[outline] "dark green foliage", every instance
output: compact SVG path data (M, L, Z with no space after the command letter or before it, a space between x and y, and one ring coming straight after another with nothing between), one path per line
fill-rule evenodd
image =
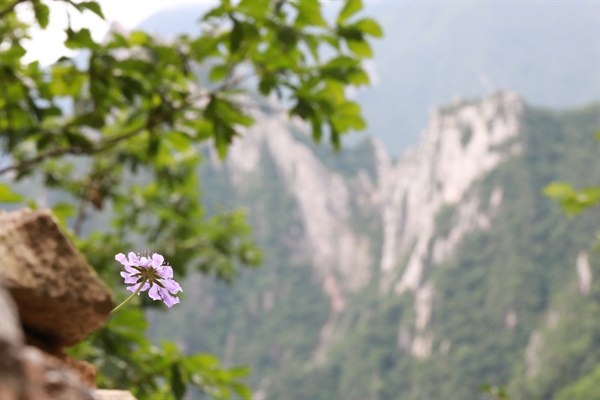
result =
M600 392L599 388L600 376L600 365L595 370L572 384L564 388L556 395L555 399L560 400L583 399L596 400L600 399Z
M450 232L457 221L456 220L458 217L457 213L456 206L449 205L445 205L438 213L435 220L435 225L437 229L437 234L442 237L446 237Z
M473 135L473 130L471 126L465 126L461 132L461 136L460 140L463 147L467 147Z
M318 332L313 329L325 323L329 311L321 306L326 300L309 266L290 262L290 249L285 243L293 241L303 228L297 218L289 214L295 206L269 157L263 157L261 173L251 177L244 186L248 188L240 193L229 193L228 199L235 206L243 204L255 211L250 218L257 244L271 249L265 253L263 266L260 270L242 274L234 286L226 287L209 280L200 280L193 276L187 285L198 287L194 299L159 317L160 323L152 329L153 337L175 337L193 351L213 351L227 363L251 364L255 372L250 378L251 384L258 385L264 376L277 373L283 366L301 365L308 360L318 341ZM207 194L222 190L225 177L206 167L204 174L204 189ZM211 197L207 196L209 210L218 205L211 202ZM179 326L174 333L169 326ZM278 280L279 276L286 276L284 281Z

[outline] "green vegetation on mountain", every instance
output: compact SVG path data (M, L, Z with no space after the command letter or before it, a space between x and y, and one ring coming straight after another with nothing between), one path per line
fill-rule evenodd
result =
M410 342L418 333L415 324L415 295L409 291L400 295L382 292L375 262L371 267L373 274L366 287L346 298L346 307L336 322L334 334L322 359L315 356L321 344L319 337L330 316L330 299L323 295L322 280L310 266L294 261L299 249L287 239L300 240L303 234L293 197L267 151L262 151L261 166L238 189L234 184L226 190L233 205L246 205L259 244L265 249L265 269L245 275L232 291L221 291L212 281L203 280L199 309L188 305L168 316L152 332L161 337L175 321L194 320L192 330L178 329L177 338L193 349L210 349L231 363L246 363L255 367L251 380L252 390L267 393L267 398L320 399L463 399L490 398L479 390L484 382L505 387L511 398L562 399L577 391L591 390L592 376L600 361L596 350L600 344L600 256L593 249L593 236L598 227L597 207L568 219L557 204L543 194L543 188L555 180L565 181L581 188L600 179L596 170L598 150L593 134L598 128L597 104L580 109L561 112L527 107L522 115L520 136L509 141L522 147L521 153L509 157L470 189L464 199L479 198L480 211L491 216L491 228L469 232L460 242L452 257L440 265L428 264L425 273L434 286L431 320L425 334L432 338L431 356L419 360L410 355ZM374 171L374 158L365 144L323 163L352 182L361 171ZM375 242L381 243L380 217L362 208L353 209L353 229L369 232ZM444 206L436 217L436 237L447 237L459 217L456 206ZM588 289L582 289L576 266L581 253L586 258L593 278ZM205 173L207 179L223 186L225 166ZM489 200L495 188L501 188L503 195L498 209L493 213ZM495 151L506 152L511 146L500 146ZM323 150L313 150L324 159Z

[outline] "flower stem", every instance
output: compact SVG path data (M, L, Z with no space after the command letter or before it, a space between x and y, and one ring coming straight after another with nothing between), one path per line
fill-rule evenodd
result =
M138 294L143 287L147 281L148 280L144 280L138 287L135 292L134 292L125 300L120 304L113 309L110 313L110 316L114 314L118 311L126 304L131 300L135 297L134 296Z

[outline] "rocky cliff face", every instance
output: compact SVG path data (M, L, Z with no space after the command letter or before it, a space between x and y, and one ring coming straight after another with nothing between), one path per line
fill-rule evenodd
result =
M503 187L494 188L486 210L481 208L482 199L468 192L474 184L502 162L521 151L519 142L507 143L518 136L523 104L516 94L509 92L500 92L474 104L458 104L448 111L438 110L434 113L419 145L405 154L395 163L389 162L383 149L378 148L378 167L379 183L377 188L381 197L383 240L379 266L382 272L381 285L385 290L391 286L398 295L409 289L416 293L415 309L417 334L410 347L412 355L419 358L427 357L431 351L431 337L425 333L430 318L432 297L435 290L434 284L423 277L425 268L434 268L450 258L464 235L476 229L488 229L502 200ZM443 208L452 208L455 216L447 232L439 233L436 218Z
M253 365L258 399L292 395L297 398L334 397L390 398L402 393L408 398L439 398L449 393L471 399L482 382L513 383L510 371L537 370L552 338L565 334L555 322L579 301L588 304L597 281L597 257L588 251L590 221L568 222L553 203L541 195L542 188L552 180L594 179L588 167L594 158L593 151L567 152L564 142L580 147L597 124L596 110L561 115L531 109L514 93L503 90L477 102L461 102L436 110L418 145L394 161L375 137L335 155L311 142L304 126L277 113L256 112L257 123L233 147L225 163L214 161L203 173L203 188L213 206L247 206L257 241L265 252L265 264L260 270L244 275L233 287L223 291L208 280L201 280L199 303L210 305L200 310L183 306L165 319L192 321L179 338L192 351L213 351L232 363ZM561 296L576 299L568 307L555 304ZM559 358L582 361L586 356L563 353ZM576 239L561 237L557 232L577 232ZM514 380L524 396L528 384ZM306 391L308 381L316 391ZM413 376L405 371L423 371ZM198 339L197 329L206 333Z
M420 143L394 162L378 139L371 139L369 146L373 165L359 168L350 178L324 164L315 152L314 146L302 137L306 129L281 115L254 114L257 122L232 148L224 168L228 180L241 194L261 168L261 159L271 159L282 186L293 200L302 230L299 240L294 240L290 249L316 270L322 283L322 290L330 300L331 315L321 332L321 338L324 343L332 336L338 316L344 309L347 294L359 291L369 284L376 269L382 293L393 291L399 295L408 290L416 293L415 312L418 331L424 335L429 319L434 285L423 278L425 266L433 267L447 260L465 234L476 229L488 229L502 200L503 189L499 186L485 202L488 209L481 209L482 199L467 195L472 185L501 163L522 150L518 141L511 142L519 133L523 102L514 92L499 92L479 102L458 104L435 111ZM445 235L437 235L436 217L444 207L455 207L456 221ZM431 341L419 333L410 347L414 357L425 357L430 354ZM380 232L377 238L352 222L359 213L370 214ZM375 172L374 177L367 172L370 166Z

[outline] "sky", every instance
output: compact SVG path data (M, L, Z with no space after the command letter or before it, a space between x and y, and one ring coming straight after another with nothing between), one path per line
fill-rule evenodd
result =
M106 17L106 21L87 11L82 14L70 7L70 17L73 28L78 29L85 27L91 30L93 38L98 41L104 37L108 30L111 22L115 21L127 29L131 29L153 14L163 9L180 6L191 3L216 3L216 0L100 0L99 2ZM50 64L63 55L71 54L62 44L65 39L64 29L67 25L68 18L67 13L67 7L63 2L55 1L44 1L51 7L50 24L45 30L35 29L31 30L32 39L24 44L28 52L24 61L38 60L43 64ZM28 3L23 3L17 7L16 12L29 22L34 18Z

